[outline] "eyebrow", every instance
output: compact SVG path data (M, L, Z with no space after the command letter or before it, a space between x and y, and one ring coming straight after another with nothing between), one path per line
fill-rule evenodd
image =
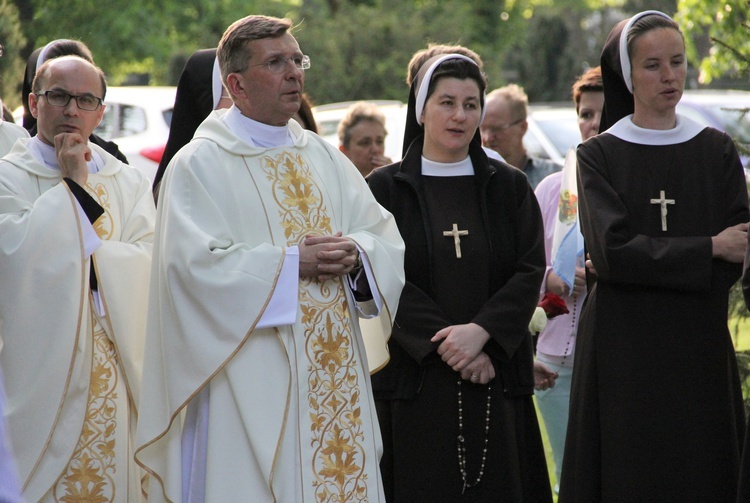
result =
M448 98L449 99L455 100L458 98L454 95L452 95L445 93L440 95L439 96L440 99ZM467 100L478 101L479 101L479 98L475 96L471 96L467 98Z

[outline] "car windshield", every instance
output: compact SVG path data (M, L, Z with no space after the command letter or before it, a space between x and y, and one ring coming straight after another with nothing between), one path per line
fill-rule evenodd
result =
M563 158L570 148L574 149L581 141L581 134L576 120L573 114L572 119L568 117L544 118L534 117L539 127L554 145Z

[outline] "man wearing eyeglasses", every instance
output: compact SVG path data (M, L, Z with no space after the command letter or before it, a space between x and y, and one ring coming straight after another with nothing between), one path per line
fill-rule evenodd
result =
M141 474L132 457L137 400L139 393L155 210L147 178L87 140L103 116L106 84L102 70L76 56L66 56L45 62L36 76L30 98L30 109L38 121L38 135L18 142L0 162L0 275L4 284L0 292L0 365L4 371L8 403L6 412L26 501L79 501L136 502L141 500Z
M515 84L511 84L490 92L486 97L485 104L485 116L480 126L480 131L483 145L499 153L506 162L524 171L532 188L536 188L540 181L547 176L562 169L561 164L528 155L523 143L523 138L528 128L527 117L528 98L522 88Z
M251 15L232 24L223 35L217 51L222 80L234 104L230 109L215 111L199 126L192 141L178 152L168 167L160 189L148 331L143 376L146 385L140 401L136 460L153 474L148 501L250 501L255 502L384 501L378 464L382 449L368 373L386 362L369 362L357 319L381 314L391 324L404 281L403 262L404 245L391 215L376 202L359 172L341 152L291 119L300 107L306 70L311 66L291 32L291 20ZM367 346L384 351L385 336Z

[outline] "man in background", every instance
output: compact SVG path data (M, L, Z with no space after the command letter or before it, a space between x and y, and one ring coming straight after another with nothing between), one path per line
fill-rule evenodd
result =
M528 99L523 89L514 83L490 92L486 97L485 106L485 116L480 128L483 145L499 153L507 163L520 169L526 174L532 188L536 188L540 181L548 175L561 170L562 166L554 162L528 155L523 143L523 138L528 129L527 115Z

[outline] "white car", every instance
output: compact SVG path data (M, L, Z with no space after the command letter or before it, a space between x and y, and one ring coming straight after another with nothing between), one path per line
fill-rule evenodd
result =
M529 105L527 121L529 126L523 139L527 152L533 156L552 160L560 164L564 164L565 157L569 149L575 149L581 141L581 135L578 125L576 112L573 104L554 103L548 104L538 103Z
M108 87L104 102L106 107L103 119L94 132L103 138L116 143L121 151L127 158L130 165L139 169L152 181L162 156L168 138L177 87L133 86L131 87Z
M386 130L388 134L385 140L385 155L395 162L402 158L402 145L406 119L407 107L404 103L394 100L363 100L377 105L379 109L386 116ZM351 101L335 103L313 107L312 112L318 128L318 134L331 144L338 148L339 142L337 130L339 122L343 119L349 106L356 102Z
M535 104L529 106L529 114L527 119L529 127L524 139L524 144L528 152L534 156L552 160L562 164L569 148L575 148L580 141L580 137L575 110L572 104L556 104ZM385 155L396 161L401 159L403 138L406 119L407 105L399 101L391 100L365 100L377 105L386 117L386 129L388 133L385 143ZM353 102L339 102L312 108L320 136L338 148L339 143L337 132L338 125L345 115L347 109Z

